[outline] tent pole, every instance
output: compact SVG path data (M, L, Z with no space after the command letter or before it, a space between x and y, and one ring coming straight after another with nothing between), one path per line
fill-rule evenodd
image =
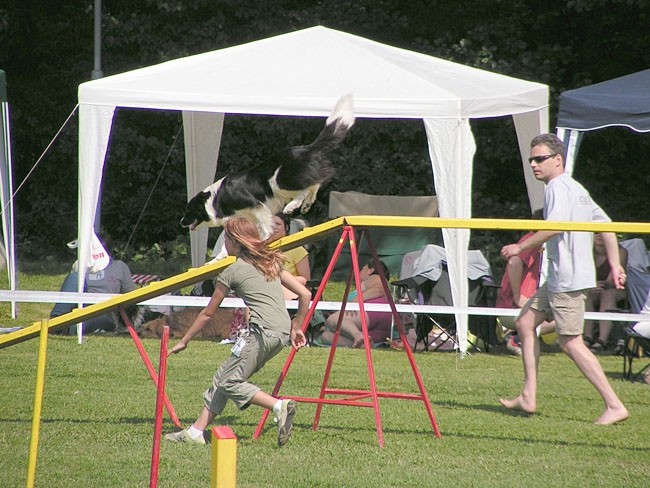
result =
M4 248L10 290L16 291L16 274L15 251L13 194L12 173L12 158L11 154L9 109L6 92L6 81L5 72L0 69L0 108L1 112L0 121L0 187L2 210L2 225ZM17 315L16 301L11 300L11 317L15 319Z
M101 53L102 31L101 27L102 19L102 0L94 0L94 68L91 74L91 79L95 80L103 77L103 73L101 65L102 59Z

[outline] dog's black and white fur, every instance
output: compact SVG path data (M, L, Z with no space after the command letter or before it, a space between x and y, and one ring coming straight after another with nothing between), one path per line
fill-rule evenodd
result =
M333 177L335 171L326 155L340 144L355 121L352 109L352 95L346 95L338 101L324 128L314 142L309 145L291 147L278 164L263 163L253 168L230 174L220 179L192 198L188 203L180 224L193 230L200 225L221 226L230 218L243 217L257 224L262 241L268 239L272 233L272 216L282 210L285 214L291 214L300 207L300 213L306 213L314 203L319 188ZM221 252L217 258L225 257Z

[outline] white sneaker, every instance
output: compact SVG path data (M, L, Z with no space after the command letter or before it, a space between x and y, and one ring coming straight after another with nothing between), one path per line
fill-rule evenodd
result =
M292 400L282 400L282 406L281 411L277 414L276 419L278 426L278 446L281 447L287 443L292 433L293 419L296 412L296 403Z
M197 438L192 438L188 432L188 427L178 432L167 434L164 437L165 440L173 442L178 442L200 444L205 445L206 443L203 434Z

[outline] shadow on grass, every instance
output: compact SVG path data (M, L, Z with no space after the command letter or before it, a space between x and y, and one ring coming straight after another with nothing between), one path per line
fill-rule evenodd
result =
M451 433L443 433L443 437L450 437L462 439L482 440L496 440L504 442L514 442L533 445L547 445L555 447L559 446L572 447L578 447L597 448L611 450L611 444L601 443L594 443L575 441L568 441L556 439L532 439L528 437L518 437L513 435L501 436L487 434ZM633 452L650 452L650 448L633 446L628 445L623 447L617 445L617 450Z
M603 449L611 449L611 445L606 443L595 443L576 441L569 441L558 439L537 439L509 434L501 435L458 432L443 432L440 441L443 442L445 438L480 440L488 440L504 442L511 442L535 445L539 445L594 448ZM340 433L361 433L368 434L376 432L376 428L370 425L363 427L337 426L329 424L325 426L321 426L314 432L311 423L294 423L294 431L311 431L315 434L320 432L327 438L335 437L340 438ZM430 439L434 432L421 429L383 428L383 434L389 436L393 434L420 436L424 439ZM650 448L629 445L616 448L631 452L650 452ZM357 443L361 445L367 445L367 440L358 436L348 435L345 443ZM263 435L274 428L268 425L260 434ZM252 441L252 434L249 438L243 437L238 439Z
M538 413L531 414L520 410L514 410L508 409L503 406L497 401L493 404L466 404L454 401L431 401L431 404L446 408L453 409L480 410L493 413L503 413L517 417L531 417L540 414Z
M42 418L41 421L44 424L66 423L75 424L116 424L145 425L149 424L153 425L154 421L153 417L120 417L112 419L76 419L60 417L53 417L49 418ZM218 417L218 422L212 426L223 425L239 425L243 426L256 425L249 422L242 422L238 424L238 417L234 416ZM15 424L32 422L32 418L18 418L14 417L10 418L4 418L0 417L0 423L15 423ZM190 418L178 418L182 425L189 425L197 419L194 417ZM165 414L164 425L168 423L173 425L167 414Z

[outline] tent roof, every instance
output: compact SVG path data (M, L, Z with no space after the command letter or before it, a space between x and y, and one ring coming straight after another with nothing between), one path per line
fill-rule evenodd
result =
M353 92L356 116L375 118L473 118L503 116L530 112L548 106L548 90L546 85L521 80L477 69L418 53L389 46L321 26L306 29L245 44L170 61L81 84L79 88L79 104L229 113L266 114L312 116L327 116L335 102L344 94Z
M564 92L560 95L559 109L557 127L580 130L592 130L610 126L625 126L640 132L650 131L650 69L577 89Z
M442 215L450 217L470 217L472 161L475 145L469 118L512 116L522 156L530 139L546 129L548 122L548 86L507 77L382 44L319 26L271 38L180 59L85 83L79 86L79 290L83 287L102 173L115 107L124 107L183 111L187 173L188 195L193 195L213 181L225 113L272 115L329 116L331 109L343 94L353 93L355 117L423 119L435 176L434 181ZM461 306L466 305L466 252L469 236L469 229L445 229L443 233L448 251L448 262L454 299ZM191 235L193 264L200 265L204 261L208 230L200 229ZM543 189L522 159L532 205ZM467 316L460 313L456 316L461 352L466 349Z

